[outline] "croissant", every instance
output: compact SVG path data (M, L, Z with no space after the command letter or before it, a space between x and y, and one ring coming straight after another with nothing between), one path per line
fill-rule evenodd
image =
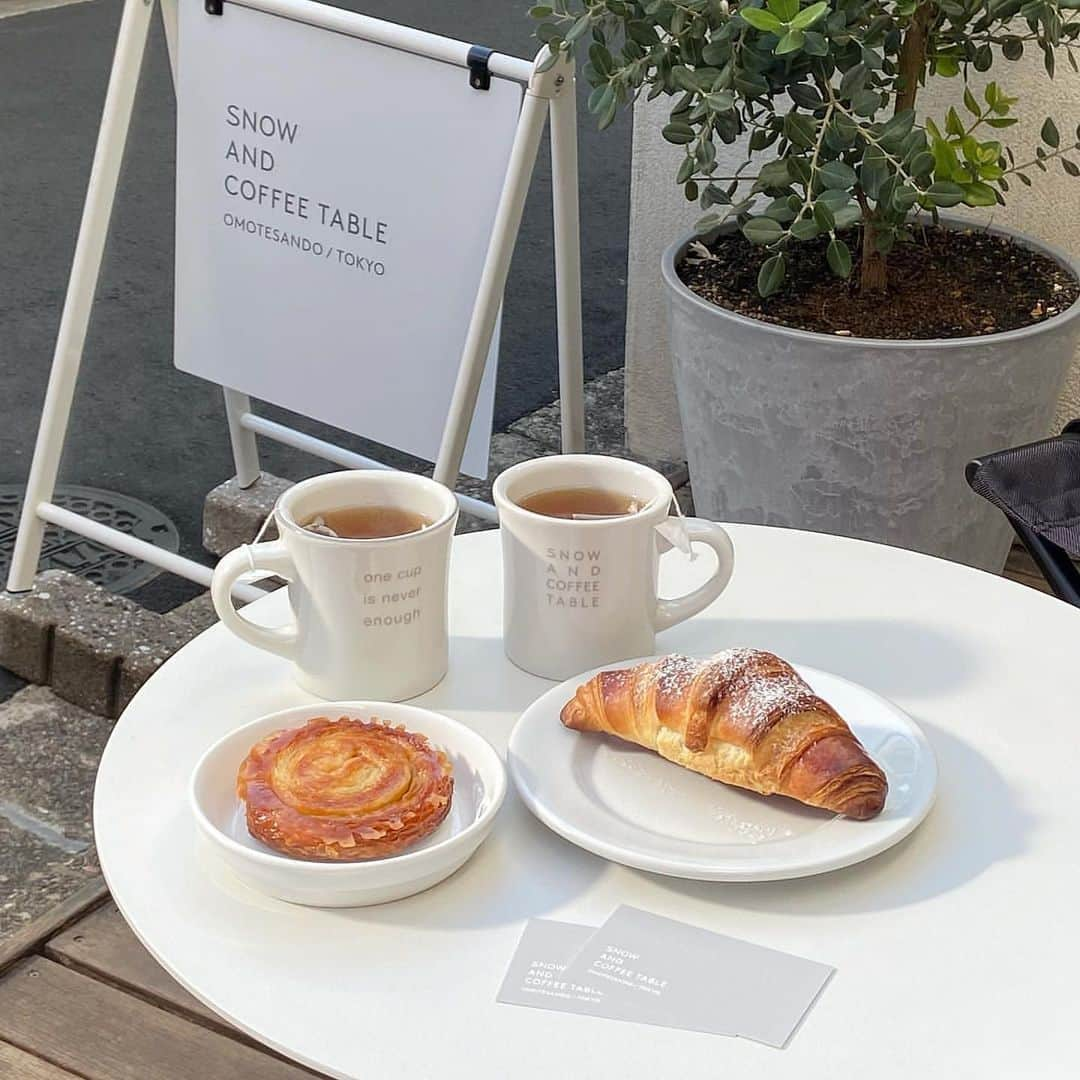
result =
M886 777L836 711L815 693L786 661L771 653L752 649L731 649L704 660L672 655L627 669L603 671L584 684L561 710L561 722L572 730L609 733L652 750L667 759L713 779L768 795L779 794L856 819L871 819L883 809L888 789Z

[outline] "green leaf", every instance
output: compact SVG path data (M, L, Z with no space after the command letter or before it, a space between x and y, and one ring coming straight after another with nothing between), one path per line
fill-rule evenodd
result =
M798 240L807 240L819 235L820 230L815 220L811 218L804 218L795 222L791 225L789 230L791 235Z
M911 209L919 201L919 192L906 184L902 184L897 186L893 193L892 202L893 206L898 212L905 213Z
M704 95L704 100L710 108L717 112L729 112L733 108L735 99L734 94L729 90L722 90L717 92Z
M920 151L911 160L908 167L908 171L914 176L917 177L930 174L934 170L935 160L933 154L927 151Z
M777 188L786 187L790 182L791 178L788 159L780 158L768 162L759 169L757 184L762 188L772 187Z
M1075 163L1068 159L1062 158L1061 163L1063 169L1069 176L1076 177L1080 176L1080 169Z
M959 137L963 136L965 132L964 125L954 107L950 107L946 115L946 122L945 129L947 134Z
M589 53L589 59L597 70L606 76L610 76L614 69L614 60L609 51L605 46L598 43L594 43L590 46Z
M808 148L814 145L816 136L817 124L810 118L802 114L791 112L784 117L784 134L793 145L804 148Z
M598 119L598 126L599 130L604 130L612 124L617 114L619 102L617 96L613 94L599 114Z
M955 206L963 201L963 188L949 180L940 180L935 184L931 184L927 191L931 202L936 206Z
M762 217L752 217L742 228L743 234L747 240L754 244L770 244L780 239L783 234L783 229L780 224L770 218Z
M956 57L948 55L939 55L935 58L934 65L935 74L943 77L955 77L959 72L959 63Z
M764 213L767 217L784 224L793 220L795 216L795 212L790 206L786 197L782 197L774 200L765 208Z
M692 177L695 171L696 162L694 156L687 156L681 162L676 175L676 183L683 184Z
M595 88L590 95L587 104L588 111L595 114L601 113L605 111L609 102L615 95L614 87L609 84L605 84Z
M529 14L532 18L541 19L547 18L553 14L552 6L538 5L529 9Z
M883 127L880 134L880 140L899 140L905 138L913 128L915 120L915 114L913 109L906 109L891 118Z
M1052 148L1058 148L1060 144L1060 136L1057 128L1052 119L1048 117L1044 122L1041 129L1040 134L1042 141Z
M880 152L876 152L871 149L867 151L859 169L859 178L862 186L868 196L873 199L877 199L881 187L890 174L886 161Z
M775 55L783 55L798 51L802 46L804 42L804 35L801 30L793 29L784 34L780 39L774 49Z
M786 271L786 260L781 252L765 260L759 272L757 283L758 292L763 297L767 297L777 291L783 282Z
M997 200L994 190L988 184L978 181L963 185L964 191L964 201L966 205L975 207L996 205Z
M852 259L850 251L846 243L835 236L830 241L826 250L826 259L830 268L836 276L845 279L849 277L852 267Z
M996 117L986 119L984 122L993 128L998 129L1009 127L1018 123L1018 118L1012 117Z
M1011 61L1019 60L1023 56L1024 46L1022 40L1017 37L1009 37L1002 44L1002 53L1005 58Z
M673 122L664 126L661 133L664 139L669 142L679 145L691 142L695 137L695 131L689 124L678 122Z
M848 69L841 78L840 89L841 96L849 98L865 87L869 74L867 67L860 62Z
M565 39L568 43L572 43L583 37L591 29L591 22L590 15L587 13L580 16L573 24L567 33Z
M825 188L850 189L856 183L857 177L855 171L850 165L838 160L826 162L818 171L818 177Z
M788 87L788 93L795 104L807 109L813 110L823 107L824 101L816 88L806 83L798 83Z
M766 7L772 13L783 23L789 23L799 11L800 4L800 0L767 0Z
M823 1L814 3L800 11L790 21L790 26L794 29L804 30L816 23L828 10L829 4Z
M632 41L647 47L658 45L660 40L656 28L648 21L636 20L626 23L626 35Z
M826 232L833 230L836 224L834 214L828 205L825 202L819 201L814 204L813 211L814 220L821 231Z
M852 96L852 109L857 115L869 118L873 116L881 106L881 94L868 88L859 91Z
M754 8L739 9L737 14L752 27L760 31L778 33L783 30L784 23L770 12Z
M840 210L851 202L851 195L849 191L841 189L828 189L821 192L816 199L816 203L825 203L834 214L838 213Z
M861 220L862 212L858 205L850 202L847 206L843 207L835 212L835 217L838 229L843 229L856 224Z
M963 102L968 111L975 116L981 115L981 109L977 101L971 91L969 87L965 87L963 94Z
M829 51L829 43L823 35L817 32L809 31L804 32L804 39L803 50L805 54L819 57L828 55Z

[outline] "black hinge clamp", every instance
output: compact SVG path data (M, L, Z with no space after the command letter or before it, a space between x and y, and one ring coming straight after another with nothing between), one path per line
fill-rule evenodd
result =
M223 4L224 0L205 0L204 5L206 14L220 16L223 14Z
M478 90L489 90L491 82L491 76L489 66L489 59L493 52L491 48L475 45L469 49L467 56L467 64L470 72L469 79L470 86Z

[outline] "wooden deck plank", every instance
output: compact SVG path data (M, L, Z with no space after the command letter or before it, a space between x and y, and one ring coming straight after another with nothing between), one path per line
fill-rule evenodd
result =
M109 894L103 878L98 875L68 897L0 942L0 974L22 956L35 951L51 935L103 901Z
M45 947L45 956L76 968L155 1003L221 1029L236 1032L225 1021L181 987L157 962L141 944L127 925L115 904L109 901L49 940Z
M227 1077L231 1080L310 1080L313 1074L151 1004L43 957L26 957L0 979L0 1038L90 1080L189 1080L193 1077Z
M79 1080L75 1075L35 1056L31 1055L8 1043L0 1042L0 1080Z

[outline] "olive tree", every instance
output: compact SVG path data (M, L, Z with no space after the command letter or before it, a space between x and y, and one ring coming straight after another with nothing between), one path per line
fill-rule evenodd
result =
M1017 119L1004 77L977 94L967 85L969 71L986 72L1000 60L1016 61L1029 49L1040 50L1050 79L1063 56L1075 73L1080 42L1080 0L740 0L556 0L532 9L539 37L555 53L585 53L584 74L592 88L588 105L604 128L641 93L674 99L663 137L684 151L674 180L706 211L700 227L707 231L733 215L748 240L766 249L757 284L763 296L782 287L791 245L823 236L828 267L842 279L852 274L853 256L846 238L858 234L859 289L872 292L886 288L888 253L898 241L910 239L913 214L962 204L978 207L1002 204L1014 183L1030 186L1032 174L1054 166L1080 176L1068 152L1080 147L1080 129L1064 140L1054 119L1043 120L1034 156L1021 162L1002 140ZM915 107L918 92L930 76L956 79L957 101L943 116L921 118ZM717 168L717 143L732 144L746 136L746 161L722 175Z

